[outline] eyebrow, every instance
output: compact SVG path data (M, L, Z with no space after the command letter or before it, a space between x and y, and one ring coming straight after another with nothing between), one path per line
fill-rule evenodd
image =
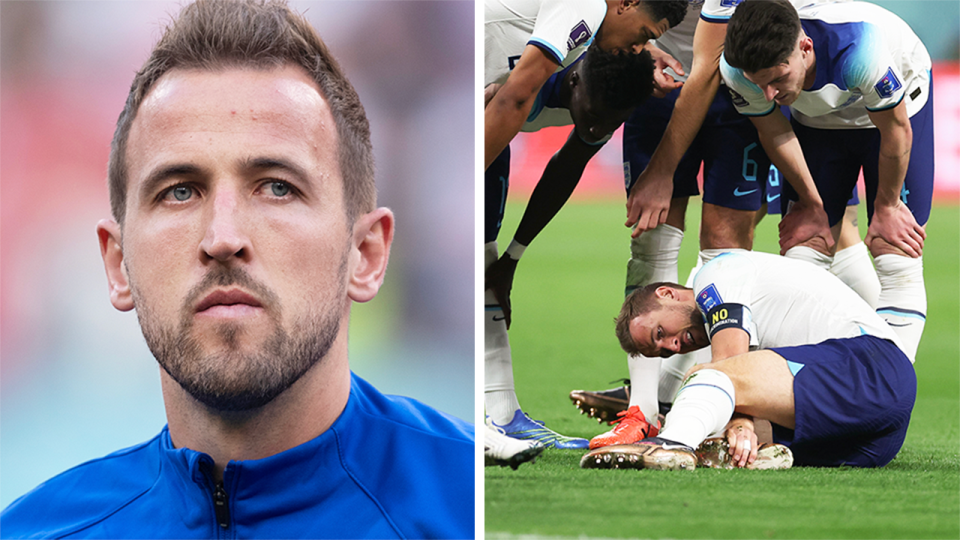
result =
M139 191L141 198L148 198L155 191L157 186L163 183L172 177L185 176L196 176L201 174L201 168L195 165L184 163L176 163L163 166L151 172L144 182L141 185Z
M305 182L310 177L305 169L288 160L282 158L268 157L258 157L256 158L249 158L240 163L243 169L263 170L272 169L279 169L284 170L296 176Z

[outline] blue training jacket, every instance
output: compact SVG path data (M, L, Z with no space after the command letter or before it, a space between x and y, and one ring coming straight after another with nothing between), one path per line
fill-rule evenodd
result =
M209 455L172 445L167 426L150 441L83 464L58 475L12 503L0 515L0 534L5 538L472 538L474 534L474 430L472 425L446 415L410 398L383 395L368 383L353 374L349 400L342 414L327 431L309 442L262 460L230 461L226 467L222 485L215 485L211 474L213 462Z

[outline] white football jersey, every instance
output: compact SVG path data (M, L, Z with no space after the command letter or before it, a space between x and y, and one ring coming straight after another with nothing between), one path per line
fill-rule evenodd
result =
M904 349L894 330L858 295L833 274L810 263L773 254L751 251L735 250L716 257L701 268L694 278L694 290L699 308L706 319L721 305L743 305L742 324L750 335L751 349L815 344L829 339L848 338L866 334L889 340Z
M485 0L484 34L485 48L485 64L484 87L492 83L504 83L528 43L538 46L554 59L562 68L570 64L593 40L606 14L606 4L604 0Z
M791 113L802 125L824 129L858 129L874 127L867 112L890 109L905 99L908 116L916 114L928 100L930 84L931 59L923 44L908 25L894 14L876 5L864 2L846 2L834 4L819 4L802 7L798 11L805 34L813 40L816 65L816 79L812 88L803 91L790 108ZM769 114L776 106L775 102L766 100L760 88L745 78L742 70L733 68L722 58L721 73L728 87L734 91L734 103L742 114L754 116Z

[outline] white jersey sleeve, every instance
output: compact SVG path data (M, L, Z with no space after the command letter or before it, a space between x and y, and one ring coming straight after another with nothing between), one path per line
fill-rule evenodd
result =
M748 334L751 350L759 347L759 335L753 317L752 307L754 294L753 287L757 280L757 267L749 258L740 256L740 250L722 254L703 266L694 279L694 290L698 307L704 317L708 335L712 338L713 334L722 329L730 327L740 328Z
M504 82L520 57L525 47L531 44L537 46L562 67L570 64L593 40L606 14L606 3L602 0L485 0L485 70L484 85Z
M725 56L721 56L720 63L721 76L726 85L736 109L742 114L748 116L763 116L772 112L776 107L776 103L766 99L761 89L745 77L742 70L734 68L727 63Z

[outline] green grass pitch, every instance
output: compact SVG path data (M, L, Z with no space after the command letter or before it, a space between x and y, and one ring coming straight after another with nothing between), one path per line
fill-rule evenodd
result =
M918 397L905 445L896 459L883 470L797 468L786 471L700 470L689 472L579 469L580 451L547 450L535 464L524 464L516 471L491 466L485 470L485 529L488 537L657 538L960 538L960 337L960 274L960 207L936 206L930 219L924 253L929 315L917 359ZM624 205L619 201L571 202L528 249L518 269L513 289L513 324L510 331L516 383L521 404L530 415L563 434L589 438L608 429L579 414L566 396L571 389L608 389L612 380L627 376L626 363L613 332L613 320L622 302L626 261L629 255ZM700 207L691 202L680 266L681 281L695 262ZM767 218L758 228L755 249L777 251L776 220ZM508 244L524 206L515 202L508 205L500 243ZM861 216L861 230L865 232L866 218Z

